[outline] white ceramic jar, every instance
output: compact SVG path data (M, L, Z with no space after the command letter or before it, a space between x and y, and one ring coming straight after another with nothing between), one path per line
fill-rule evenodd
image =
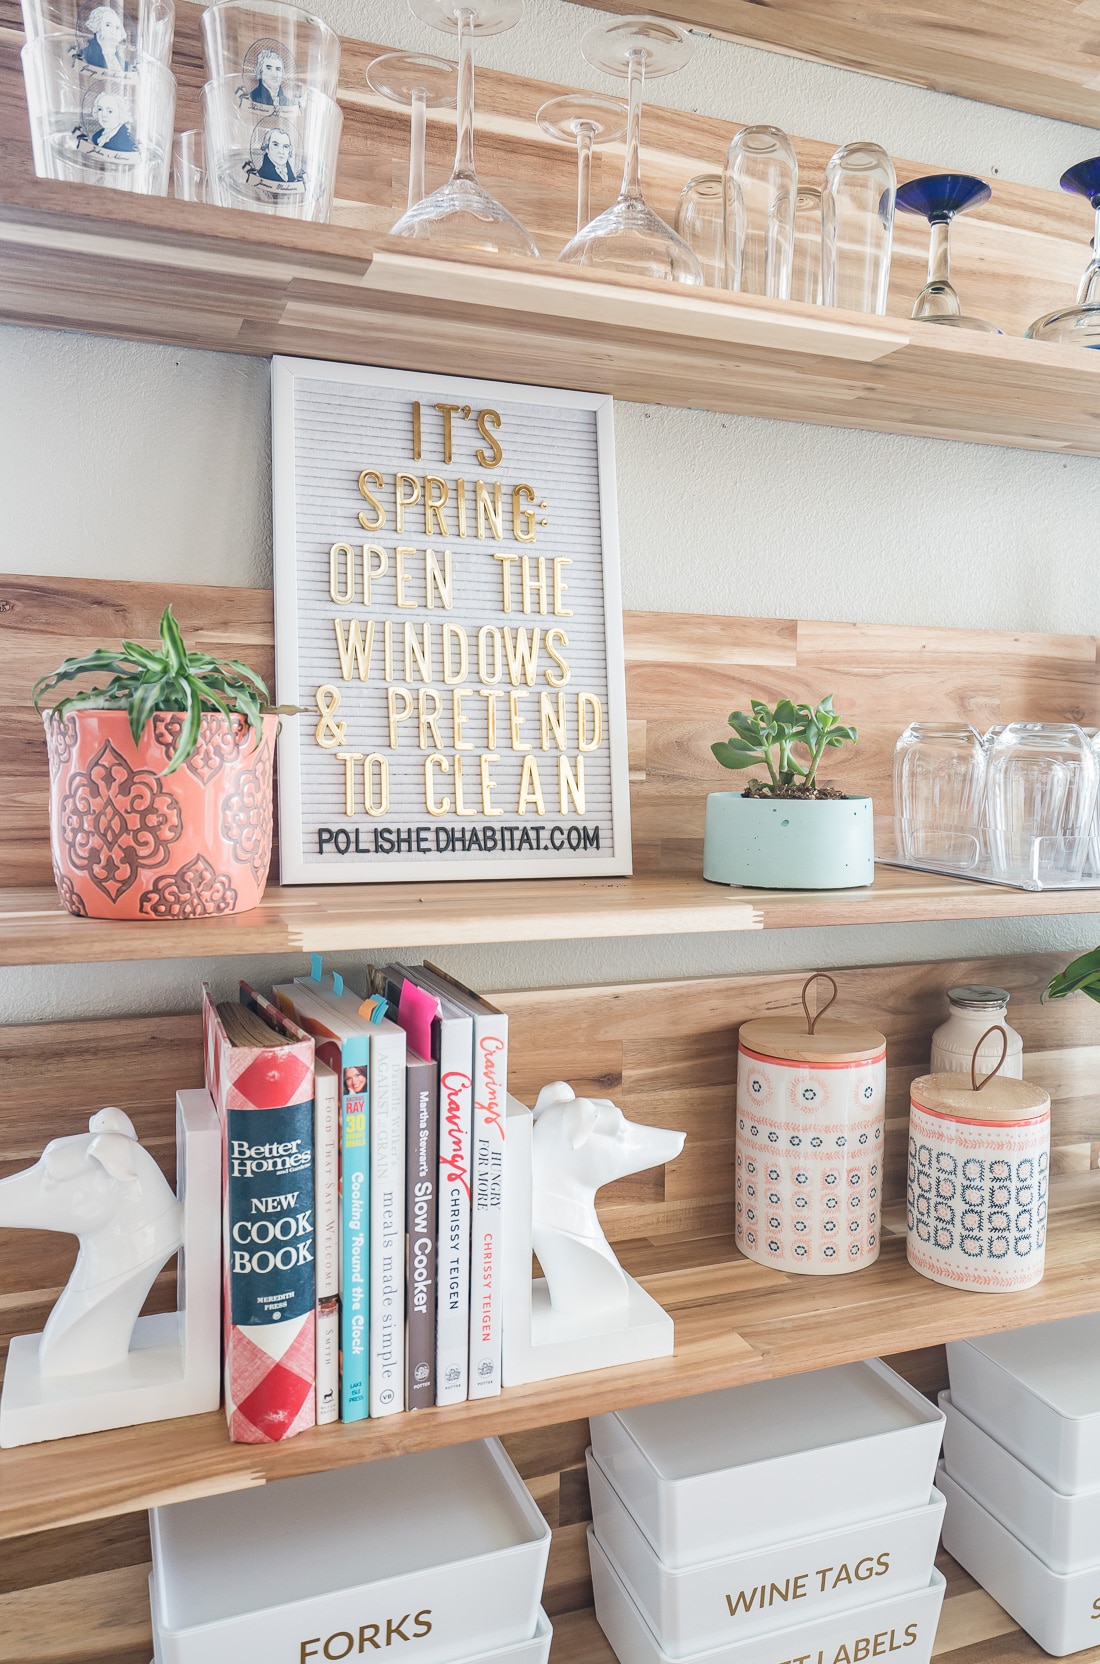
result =
M1006 990L984 985L965 985L946 990L951 1015L935 1031L932 1037L930 1073L969 1072L976 1048L982 1042L978 1055L980 1071L986 1074L995 1064L1000 1052L1000 1042L997 1036L985 1038L992 1024L1003 1028L1008 1040L1007 1052L999 1074L1019 1080L1023 1075L1023 1044L1021 1036L1008 1024L1006 1016L1010 995Z
M794 1016L751 1020L740 1026L735 1141L735 1232L738 1248L751 1260L790 1271L831 1276L859 1269L878 1258L885 1132L886 1037L867 1024L820 1019L811 1034Z
M1050 1135L1050 1098L1044 1090L1021 1080L986 1078L977 1089L959 1073L942 1073L921 1077L912 1084L907 1175L907 1252L910 1265L933 1281L974 1291L1003 1292L1029 1288L1041 1280L1044 1270Z

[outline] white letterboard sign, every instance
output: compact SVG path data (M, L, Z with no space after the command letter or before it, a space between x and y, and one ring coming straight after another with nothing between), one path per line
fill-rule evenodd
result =
M281 879L285 884L623 874L631 871L624 675L613 452L613 400L601 395L278 357L272 362L277 702L300 709L283 720L279 749Z

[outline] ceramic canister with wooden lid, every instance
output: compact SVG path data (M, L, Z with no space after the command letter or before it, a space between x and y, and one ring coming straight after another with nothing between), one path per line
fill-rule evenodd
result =
M1041 1087L994 1073L978 1079L975 1050L970 1078L953 1072L918 1077L911 1088L907 1184L907 1248L909 1263L928 1278L953 1287L992 1292L1023 1290L1040 1282L1044 1271L1050 1139L1050 1098Z
M869 1024L810 1016L806 996L812 977L803 990L804 1019L788 1016L754 1019L741 1024L739 1039L735 1150L735 1234L738 1247L749 1259L789 1271L828 1275L850 1272L874 1262L879 1251L885 1112L886 1038Z

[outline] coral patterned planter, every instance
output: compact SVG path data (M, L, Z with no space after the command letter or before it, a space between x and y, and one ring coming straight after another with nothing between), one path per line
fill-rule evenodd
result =
M278 718L263 717L263 740L258 746L245 718L204 714L197 746L188 761L166 779L163 774L185 718L179 713L154 713L135 746L125 711L76 710L59 722L44 712L51 778L51 839L55 879L63 905L76 916L128 920L183 920L246 911L258 905L266 884L272 841L272 762Z
M735 1148L735 1232L738 1248L751 1260L794 1272L832 1276L860 1269L878 1259L883 1171L886 1068L884 1039L878 1035L868 1047L859 1042L870 1032L853 1024L822 1024L816 1036L794 1035L785 1048L803 1055L777 1056L757 1048L755 1031L775 1033L779 1023L761 1020L743 1024L739 1040ZM857 1036L856 1056L844 1056L844 1030ZM834 1056L820 1055L831 1045Z

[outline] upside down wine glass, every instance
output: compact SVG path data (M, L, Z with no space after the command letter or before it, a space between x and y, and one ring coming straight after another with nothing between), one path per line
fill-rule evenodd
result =
M531 236L510 211L483 188L476 177L473 148L474 120L473 36L502 33L514 26L522 15L522 0L409 0L410 9L419 20L443 31L457 34L458 54L457 93L457 137L454 169L448 182L410 207L392 228L391 234L429 240L454 248L483 250L492 253L537 258L539 252Z
M575 145L577 157L577 232L587 225L591 217L591 176L593 147L620 141L626 130L626 107L622 101L604 95L568 93L549 100L540 107L536 116L537 125L547 136L559 142Z
M1061 188L1068 192L1085 196L1096 214L1096 230L1093 241L1093 256L1082 277L1075 305L1045 315L1032 324L1025 333L1028 338L1095 348L1100 347L1100 156L1077 163L1063 174L1060 181Z
M428 54L397 52L384 55L372 61L366 71L366 81L373 91L395 103L410 108L410 151L407 210L414 208L425 196L425 163L426 113L428 108L455 107L458 68L454 62Z
M991 187L979 178L957 174L941 174L914 179L897 189L896 208L927 218L931 227L927 282L917 299L912 314L912 319L944 326L1000 334L1001 330L994 324L962 314L958 296L950 281L949 230L955 215L982 205L990 199Z
M646 17L618 17L585 33L581 48L588 62L605 73L627 79L628 97L626 157L621 191L615 203L582 228L558 256L562 262L620 271L636 276L701 285L704 277L698 257L686 242L644 202L640 180L640 128L644 81L678 71L690 58L692 47L686 31L663 19Z

